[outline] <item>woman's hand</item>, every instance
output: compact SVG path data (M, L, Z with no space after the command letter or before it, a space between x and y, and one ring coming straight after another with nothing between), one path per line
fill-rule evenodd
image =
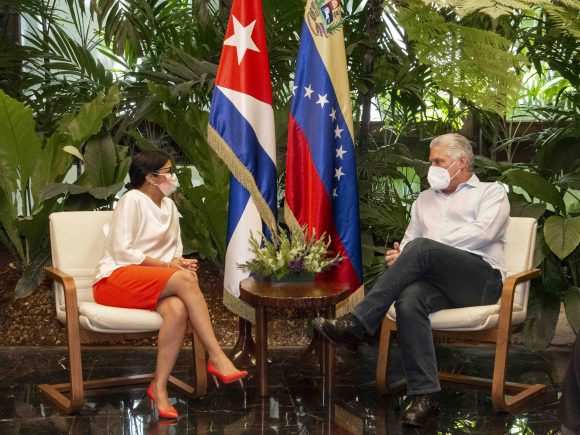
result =
M186 259L181 257L177 257L172 260L171 264L174 264L172 263L176 261L179 266L179 268L185 270L190 271L197 279L198 261L199 260L193 259Z

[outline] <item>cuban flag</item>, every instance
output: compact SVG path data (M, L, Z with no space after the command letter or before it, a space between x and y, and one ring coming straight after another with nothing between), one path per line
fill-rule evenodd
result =
M289 225L307 225L310 234L314 231L318 238L324 232L332 238L331 248L345 259L338 267L330 270L327 274L332 278L349 283L352 294L349 306L355 305L363 296L357 181L350 96L343 34L340 1L334 0L324 2L308 0L306 5L294 83L294 93L289 120L286 166L285 219Z
M248 242L251 232L258 241L259 233L265 230L276 231L276 166L274 116L272 106L272 94L262 5L260 0L234 0L224 41L213 94L208 130L208 142L231 170L226 261L224 276L224 304L234 313L250 321L254 322L254 310L239 299L239 282L249 274L238 270L238 264L251 259Z

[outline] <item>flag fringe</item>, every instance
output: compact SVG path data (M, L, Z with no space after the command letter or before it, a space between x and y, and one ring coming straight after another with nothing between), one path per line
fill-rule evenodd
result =
M285 200L284 205L284 220L286 224L291 230L293 229L297 229L301 228L301 226L296 218L287 202Z
M336 317L339 317L349 312L364 299L364 283L346 299L340 302L336 306Z
M224 289L223 296L223 303L226 308L231 312L236 315L248 321L253 324L255 324L255 310L252 306L230 293L228 290Z
M269 229L273 234L277 234L277 223L274 214L266 201L262 195L251 172L243 165L229 146L214 128L208 124L208 143L216 153L224 162L238 181L248 190L252 198L261 217Z

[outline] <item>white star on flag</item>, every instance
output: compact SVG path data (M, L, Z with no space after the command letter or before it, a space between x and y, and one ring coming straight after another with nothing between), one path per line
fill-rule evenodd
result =
M342 167L341 167L337 169L335 169L335 177L340 181L341 176L347 175L346 174L342 172Z
M336 119L336 109L335 111L334 107L329 115L332 119L332 121L335 121Z
M335 134L335 138L341 138L341 133L343 130L344 129L340 129L338 125L337 125L336 129L334 131Z
M336 149L336 158L338 158L343 159L343 155L347 153L347 151L343 149L343 147L341 144L340 148Z
M324 106L324 105L328 103L327 96L327 94L321 95L319 93L318 98L318 102L317 100L316 104L320 104L322 109Z
M309 84L307 88L306 86L304 89L306 92L304 96L305 97L309 97L307 98L311 99L311 94L313 93L313 89L311 88L311 84Z
M293 87L293 92L292 90L293 95L295 95L296 89L299 87L295 85Z
M338 197L337 188L333 188L332 197Z
M252 21L248 26L243 26L233 14L234 34L224 41L224 45L235 46L237 51L238 66L240 64L247 50L260 51L252 39L252 35L253 29L256 23L256 20Z

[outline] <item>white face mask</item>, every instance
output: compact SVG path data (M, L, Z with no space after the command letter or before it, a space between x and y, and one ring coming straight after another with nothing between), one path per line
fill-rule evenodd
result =
M447 189L451 181L460 171L459 169L453 176L450 176L448 170L459 160L455 160L448 168L437 167L439 166L430 166L427 177L429 183L432 189L439 190Z
M178 180L176 174L158 174L165 177L164 181L156 185L159 189L165 196L169 196L175 192L179 186Z

